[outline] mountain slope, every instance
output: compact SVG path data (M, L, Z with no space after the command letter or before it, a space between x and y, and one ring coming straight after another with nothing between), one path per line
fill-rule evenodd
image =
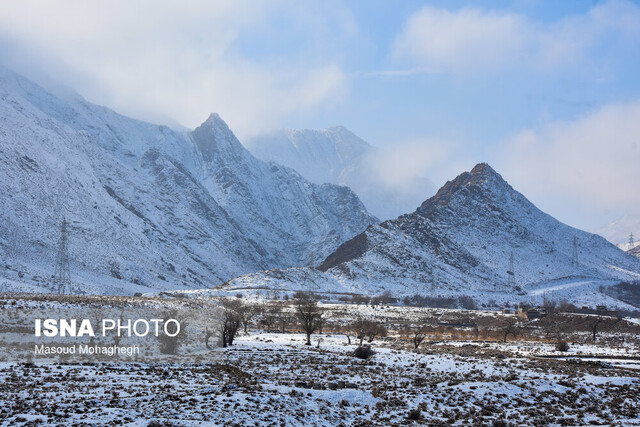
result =
M355 194L345 187L311 184L291 169L257 160L239 142L218 115L212 115L194 132L180 132L127 118L103 107L93 105L76 96L63 99L9 71L0 69L0 255L4 269L0 268L0 288L7 290L47 290L53 270L61 221L64 216L70 223L69 239L72 279L84 284L76 286L78 291L111 293L207 286L250 271L307 264L317 256L324 256L374 221Z
M307 130L285 129L248 139L246 143L248 149L259 158L279 162L302 172L306 178L314 182L334 182L340 180L348 169L373 149L370 145L342 126L338 126L320 130Z
M472 171L464 173L444 185L435 196L425 201L415 212L369 227L362 233L343 244L318 267L324 273L324 280L312 272L313 282L337 291L350 292L358 290L368 294L376 294L388 290L397 295L425 294L453 295L468 294L483 300L518 301L535 296L541 298L546 291L571 289L581 284L593 291L597 286L640 277L640 261L623 252L600 236L581 231L561 223L538 209L486 164L479 164ZM245 278L235 279L221 289L265 282L263 277L252 275L252 281ZM278 273L283 277L280 281L295 284L286 271ZM265 273L266 277L273 281L273 273ZM300 276L300 270L290 273Z
M397 175L396 171L387 170L393 166L388 163L389 153L372 146L342 126L337 126L319 130L307 130L285 129L251 138L245 142L248 149L261 160L272 161L293 168L310 181L317 183L331 183L347 186L355 191L370 211L381 218L393 218L404 212L414 209L423 200L425 195L435 190L434 186L426 179L411 178L391 185L388 174Z

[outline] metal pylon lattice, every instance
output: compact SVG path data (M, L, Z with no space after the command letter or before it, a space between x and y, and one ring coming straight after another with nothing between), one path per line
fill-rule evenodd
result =
M68 232L67 228L68 224L65 218L63 219L61 227L61 233L58 248L55 271L53 278L53 282L54 288L58 294L71 293L71 283L68 248Z
M573 243L572 259L572 263L574 266L578 266L579 262L578 257L578 243L577 238L578 237L574 236Z

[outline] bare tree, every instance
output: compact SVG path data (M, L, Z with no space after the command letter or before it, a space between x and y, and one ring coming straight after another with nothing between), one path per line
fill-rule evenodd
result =
M371 321L366 331L369 344L378 336L381 337L386 337L388 332L385 326L381 324L374 321Z
M552 335L555 339L557 345L565 341L565 336L573 324L572 320L564 316L556 315L544 318L545 322L543 325L543 329L544 329L547 336Z
M368 321L361 318L357 318L356 320L349 325L349 330L355 335L356 339L360 339L359 346L362 346L363 341L366 336L368 327L367 325Z
M297 296L294 303L296 316L300 324L306 335L307 339L306 345L311 345L311 335L320 327L322 320L322 310L318 307L317 300L312 297L309 293L296 293Z
M259 311L256 305L244 303L242 299L237 298L235 299L228 299L224 301L223 305L233 310L239 317L245 334L249 333L248 332L248 327L251 321L256 315Z
M278 314L279 312L277 308L268 308L263 311L261 318L259 322L264 328L265 331L268 332L272 331L274 329L274 325L278 322Z
M362 346L363 341L366 337L370 343L378 336L383 337L387 335L387 330L384 326L377 322L372 320L366 320L358 317L355 321L350 324L348 328L360 341L359 345Z
M516 338L519 332L517 327L518 319L515 317L506 317L499 322L499 326L503 340L506 344L509 334L514 338Z
M236 308L240 306L237 304L238 300L222 300L223 314L220 324L220 329L223 347L231 346L233 345L233 341L242 323L242 319Z
M241 304L238 313L241 319L242 324L245 335L248 334L247 328L250 323L257 314L259 310L257 306L253 304Z
M288 311L286 307L281 307L281 309L277 311L275 317L276 317L276 321L282 334L286 333L286 326L294 322L295 318L292 313Z
M425 340L429 327L429 325L425 323L422 323L416 327L412 329L412 341L415 349L417 350L422 342Z
M362 304L366 305L370 302L371 298L367 296L363 295L355 294L357 295L352 295L350 301L355 304Z
M163 318L168 319L178 319L178 326L173 323L169 323L166 325L167 333L163 332L157 336L157 338L160 344L160 351L164 354L174 355L178 353L178 350L182 343L186 340L187 336L186 330L188 326L188 324L182 315L175 308L164 315Z
M371 305L382 305L395 303L398 300L391 294L390 290L386 290L381 294L377 296L376 296L371 299Z
M602 316L596 315L594 319L592 319L589 326L592 333L592 340L594 343L596 342L598 329L603 320Z
M589 317L593 317L588 321L589 329L592 334L592 341L596 342L598 332L600 332L603 330L610 330L615 327L621 321L620 317L612 321L601 315L589 316Z

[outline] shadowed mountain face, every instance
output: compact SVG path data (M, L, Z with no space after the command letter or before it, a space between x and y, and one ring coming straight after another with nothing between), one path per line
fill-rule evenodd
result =
M343 186L311 184L291 169L256 159L244 148L221 118L215 113L193 132L182 132L130 119L76 97L62 99L10 71L0 70L0 251L4 268L0 269L0 289L5 290L47 290L54 267L57 241L63 216L69 223L69 248L73 281L82 282L75 290L112 293L211 286L234 276L257 270L305 265L330 253L342 242L360 232L375 220L366 210L355 194Z
M600 237L563 224L538 209L487 164L479 164L443 186L434 197L427 200L414 212L368 227L365 231L339 246L318 268L325 274L309 273L320 289L324 286L334 291L374 294L388 290L399 295L416 294L471 295L485 301L489 298L520 300L531 291L555 282L574 279L597 283L640 277L640 262ZM249 278L240 278L230 283L245 286L262 282L258 274ZM279 282L288 283L285 273ZM302 274L297 269L295 276Z

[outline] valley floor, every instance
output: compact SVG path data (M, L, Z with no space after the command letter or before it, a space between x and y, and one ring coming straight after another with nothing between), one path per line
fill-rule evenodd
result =
M0 364L0 424L37 423L67 425L78 423L121 425L222 425L433 425L640 425L640 373L637 348L620 355L597 345L573 346L567 356L594 356L587 360L564 360L541 357L556 355L551 345L542 343L510 343L452 342L424 343L418 352L408 349L395 340L374 341L375 354L369 361L352 357L355 344L349 345L345 336L336 334L314 335L312 347L304 345L304 336L297 334L253 333L239 338L232 347L223 350L224 356L219 363L182 365L168 364Z

